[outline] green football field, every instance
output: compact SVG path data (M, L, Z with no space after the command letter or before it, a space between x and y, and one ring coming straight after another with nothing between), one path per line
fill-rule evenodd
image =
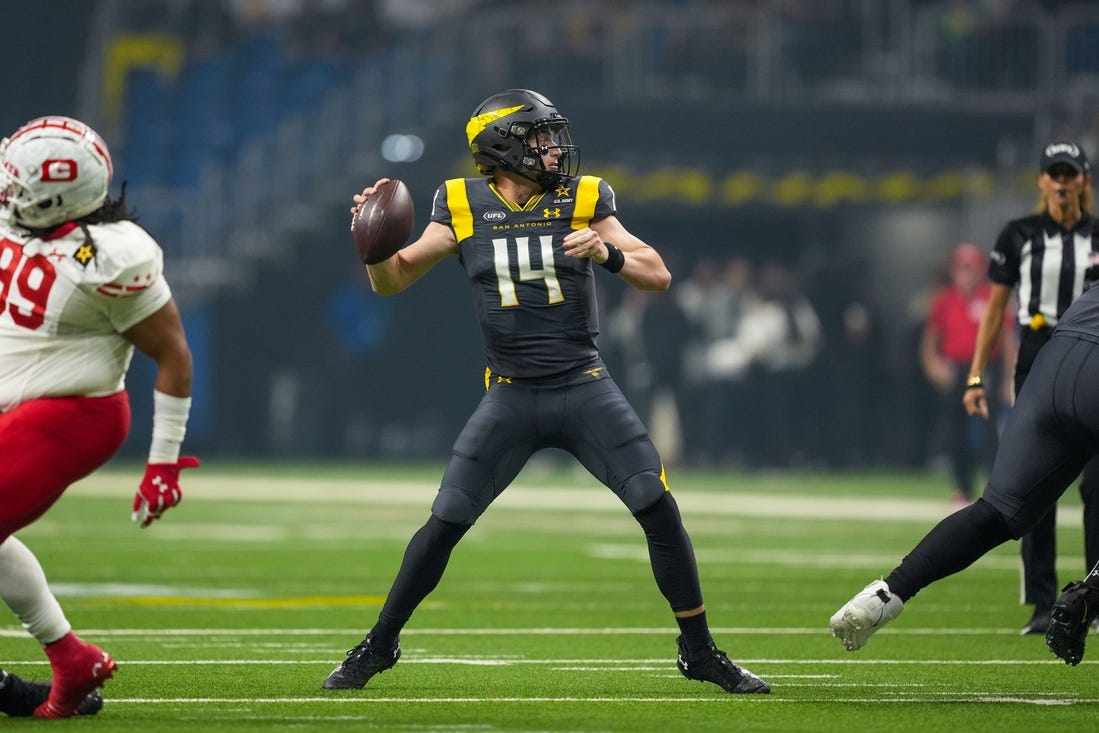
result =
M59 723L82 730L139 731L343 730L428 731L807 731L1092 730L1099 719L1099 641L1082 664L1072 669L1051 656L1040 637L1017 635L1028 614L1018 602L1017 543L1011 543L911 600L903 615L856 653L848 654L826 629L830 615L864 584L888 572L947 510L948 481L933 475L864 474L839 476L670 473L669 478L695 544L710 620L718 646L773 685L770 696L736 696L680 676L675 667L676 625L653 581L640 529L611 493L565 463L531 465L461 542L439 587L418 611L402 636L403 658L361 691L323 691L319 684L373 623L410 534L425 521L441 467L220 465L213 461L184 475L184 502L146 531L129 522L129 505L142 467L114 466L74 486L42 520L18 535L37 553L78 634L112 652L120 668L104 690L106 705L98 717ZM41 652L9 613L0 625L0 664L23 676L43 678L50 672ZM1084 574L1078 497L1062 500L1059 567L1062 583ZM3 719L6 728L50 725L38 721Z

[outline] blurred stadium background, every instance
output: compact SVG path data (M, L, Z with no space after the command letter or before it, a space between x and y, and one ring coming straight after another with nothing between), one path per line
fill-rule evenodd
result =
M405 179L413 192L422 226L435 186L446 177L474 174L462 131L477 102L499 89L521 85L546 93L571 120L586 172L604 176L614 185L625 225L661 249L676 277L671 296L639 296L602 277L603 346L614 373L652 426L668 460L686 466L836 468L931 466L929 391L917 364L916 345L928 295L942 280L947 254L962 240L989 250L1003 222L1034 207L1038 151L1053 136L1077 139L1099 160L1099 4L1048 0L767 0L563 1L532 6L484 0L42 0L5 4L3 131L39 114L67 114L87 120L104 134L116 154L116 194L123 179L144 224L161 242L197 360L195 402L187 446L206 457L441 459L479 395L481 345L461 271L445 262L412 292L389 300L372 296L353 254L346 223L351 194L382 175ZM126 451L136 457L146 450L152 372L139 357L129 379L136 424Z

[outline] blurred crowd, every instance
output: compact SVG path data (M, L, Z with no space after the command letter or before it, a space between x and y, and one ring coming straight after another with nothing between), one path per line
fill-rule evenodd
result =
M806 417L829 388L819 367L824 341L821 321L792 268L776 260L755 261L743 256L699 259L667 296L627 290L608 313L601 340L619 380L646 417L667 461L681 460L696 466L738 465L749 469L809 464L822 459Z
M599 3L563 1L543 23L501 29L502 39L516 37L534 53L553 53L557 64L574 63L597 69L612 34L621 37L638 31L645 47L637 50L652 63L645 69L656 75L673 71L687 92L694 77L707 77L702 86L712 88L718 75L751 84L753 58L766 57L772 66L768 83L793 89L842 80L885 78L900 71L903 33L924 34L933 40L920 64L935 66L921 70L949 83L975 89L1009 88L1036 84L1042 71L1041 49L1052 32L1061 38L1064 67L1068 73L1099 73L1099 26L1086 0L909 0L891 5L844 0L605 0ZM496 28L498 12L512 9L513 3L491 0L122 0L120 15L126 27L140 32L161 32L182 37L195 58L218 46L246 41L251 34L277 32L288 48L356 61L394 40L473 17L487 34ZM707 14L706 29L666 22L662 9L687 18L694 12ZM468 48L468 54L486 54L481 73L492 73L493 58L488 45ZM1058 18L1058 32L1043 24ZM898 22L911 23L912 28L897 28ZM650 26L649 18L663 18Z

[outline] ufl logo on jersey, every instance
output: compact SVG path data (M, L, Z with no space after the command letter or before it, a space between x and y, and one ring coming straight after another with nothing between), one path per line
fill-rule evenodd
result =
M482 213L482 218L487 222L499 222L504 220L507 218L507 214L503 211L499 210L490 210Z
M46 182L70 182L75 180L78 176L78 166L76 161L71 159L48 159L43 162L42 167L41 181Z

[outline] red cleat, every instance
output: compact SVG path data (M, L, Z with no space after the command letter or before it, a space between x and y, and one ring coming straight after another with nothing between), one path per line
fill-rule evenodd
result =
M71 631L65 637L47 646L45 650L53 671L52 684L48 699L34 710L34 718L64 718L78 714L78 708L90 692L112 677L117 665L108 654L94 645L84 642Z

